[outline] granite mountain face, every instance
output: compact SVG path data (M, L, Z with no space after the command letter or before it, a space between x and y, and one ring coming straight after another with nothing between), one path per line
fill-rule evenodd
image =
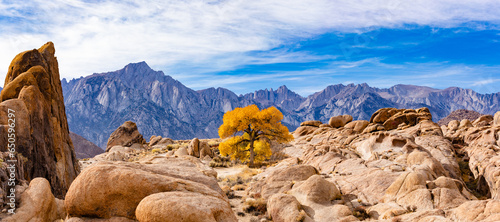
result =
M222 123L222 117L224 113L237 107L256 104L261 108L276 106L284 115L283 123L292 131L299 126L301 122L308 120L319 120L326 123L331 116L350 114L356 119L370 119L371 114L383 107L409 108L428 107L433 115L433 120L437 121L456 109L467 109L490 115L500 108L500 93L490 94L480 94L468 89L453 87L442 90L419 86L405 85L397 85L387 89L374 88L366 84L332 85L305 98L282 86L275 90L271 89L260 90L240 96L225 88L212 88L195 91L161 72L152 70L145 62L127 64L123 69L113 72L95 74L70 81L62 80L66 109L70 130L90 140L99 146L104 147L110 134L124 122L129 120L136 122L141 133L147 138L153 135L160 135L176 139L205 138L218 138L217 130Z

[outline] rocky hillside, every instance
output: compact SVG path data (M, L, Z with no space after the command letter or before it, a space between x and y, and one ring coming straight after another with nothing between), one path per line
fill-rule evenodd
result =
M442 90L410 85L397 85L387 89L378 89L365 84L333 85L305 98L282 86L275 90L262 90L239 96L229 90L221 88L213 88L197 91L192 90L160 71L154 71L144 62L130 64L118 71L98 74L62 82L70 129L88 139L103 148L110 133L125 121L130 120L136 122L139 128L147 138L153 135L164 135L175 139L204 138L218 138L217 130L221 123L224 112L251 104L256 104L261 108L276 106L285 116L283 122L293 132L301 122L308 120L319 120L325 122L333 115L350 114L356 120L368 120L373 112L384 107L409 108L428 107L435 121L445 117L452 111L459 109L468 109L491 115L500 108L500 93L484 95L470 90L453 87Z
M81 159L87 158L91 158L95 156L104 152L105 151L93 143L78 135L72 132L70 132L70 137L73 143L73 145L75 150L76 158Z
M500 214L493 210L500 206L498 177L500 170L498 166L500 122L500 111L493 116L485 115L471 122L465 119L458 125L456 120L447 126L441 126L431 121L431 115L426 107L418 110L388 108L379 110L372 115L369 121L357 121L349 122L350 116L334 116L328 125L304 124L294 132L295 141L283 151L291 157L257 175L246 191L249 197L266 203L267 213L274 221L290 221L297 217L305 221L356 221L360 220L401 221L499 221Z
M448 125L449 122L455 120L460 121L464 119L469 119L467 120L473 121L483 115L484 114L479 113L475 111L471 110L459 109L461 110L456 110L450 113L449 115L442 119L437 122L440 125Z

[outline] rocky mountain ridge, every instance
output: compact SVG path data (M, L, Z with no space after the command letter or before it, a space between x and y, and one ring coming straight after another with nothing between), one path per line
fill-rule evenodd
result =
M468 89L453 87L441 90L427 87L407 85L396 85L387 89L372 88L367 84L332 85L305 98L283 86L275 90L260 90L240 96L225 88L212 88L196 91L189 88L160 71L154 71L144 62L132 63L117 71L92 75L69 81L63 79L62 83L70 130L90 140L102 148L111 132L124 122L130 120L136 123L147 139L152 135L164 135L175 139L204 138L215 138L224 113L237 107L256 104L261 108L276 106L284 115L283 123L293 132L305 120L319 120L326 123L331 116L350 114L357 120L368 120L373 112L383 107L410 108L428 107L436 122L458 108L473 110L486 114L492 114L500 108L500 93L490 94L480 94Z

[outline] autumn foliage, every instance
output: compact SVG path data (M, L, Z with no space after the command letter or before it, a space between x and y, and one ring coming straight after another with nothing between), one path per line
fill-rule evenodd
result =
M223 118L223 123L219 129L219 134L220 138L225 139L219 146L219 150L222 156L230 155L232 159L238 159L244 162L248 161L249 165L253 166L255 162L260 162L270 157L272 153L270 146L269 141L273 140L284 143L293 140L293 137L285 126L280 123L283 118L282 113L274 107L270 107L266 109L261 110L255 105L251 105L243 108L237 108L226 113Z

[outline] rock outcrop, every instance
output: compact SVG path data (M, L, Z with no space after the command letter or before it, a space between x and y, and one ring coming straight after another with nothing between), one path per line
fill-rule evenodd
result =
M112 147L117 146L131 147L132 145L137 144L141 145L146 143L146 142L142 135L139 131L136 124L131 121L127 121L124 123L113 132L110 136L107 143L106 152L108 152Z
M7 114L15 114L16 144L15 150L28 160L24 164L24 175L17 180L25 179L29 181L37 177L45 177L49 182L53 192L56 197L62 198L72 182L79 172L79 167L69 133L57 60L55 56L55 49L53 43L49 42L38 49L23 52L17 55L10 64L3 89L0 95L0 144L7 144L7 139L8 124L12 122L13 117ZM2 146L2 151L6 151L6 147Z
M141 222L158 222L169 221L173 222L196 221L203 222L236 221L234 214L230 207L228 207L228 202L219 197L215 197L193 192L183 192L176 191L172 192L165 192L152 194L144 198L137 207L136 212L137 219Z
M203 159L205 156L209 156L211 158L215 157L210 147L207 142L201 141L197 138L194 138L190 143L187 149L188 155L189 155Z
M451 121L446 125L440 126L432 121L432 116L427 108L415 109L404 109L387 108L376 111L372 116L370 122L353 122L338 128L303 125L295 132L296 138L291 147L282 151L291 155L301 154L299 158L290 158L254 177L255 181L247 188L247 195L253 198L260 197L267 200L267 209L270 216L279 221L293 220L297 218L307 221L346 221L369 220L416 221L468 221L481 220L496 221L500 214L494 210L500 197L499 174L500 148L500 126L495 124L497 116L482 116L472 122L468 119ZM274 177L282 178L291 177L283 173L285 169L304 168L313 166L320 174L309 174L309 177L273 181ZM297 148L303 152L294 152Z
M496 126L500 126L500 111L496 112L494 116L494 120L493 125Z
M329 125L333 127L334 128L342 127L353 120L353 117L351 115L347 115L346 113L346 115L331 117L329 121Z
M51 191L50 183L44 178L36 178L31 181L29 186L27 190L23 192L20 200L21 204L16 211L16 213L9 217L3 219L1 220L7 222L28 221L54 221L60 219L64 219L66 216L66 212L64 208L64 204L63 200L55 198Z
M155 157L142 160L138 163L118 162L109 162L103 161L88 167L80 174L71 186L65 200L66 209L70 217L90 217L107 219L119 217L144 221L164 221L170 215L176 214L178 220L189 218L193 221L236 221L236 217L232 212L228 200L217 183L216 177L217 173L210 168L204 165L196 158L188 156L178 158L170 157Z

